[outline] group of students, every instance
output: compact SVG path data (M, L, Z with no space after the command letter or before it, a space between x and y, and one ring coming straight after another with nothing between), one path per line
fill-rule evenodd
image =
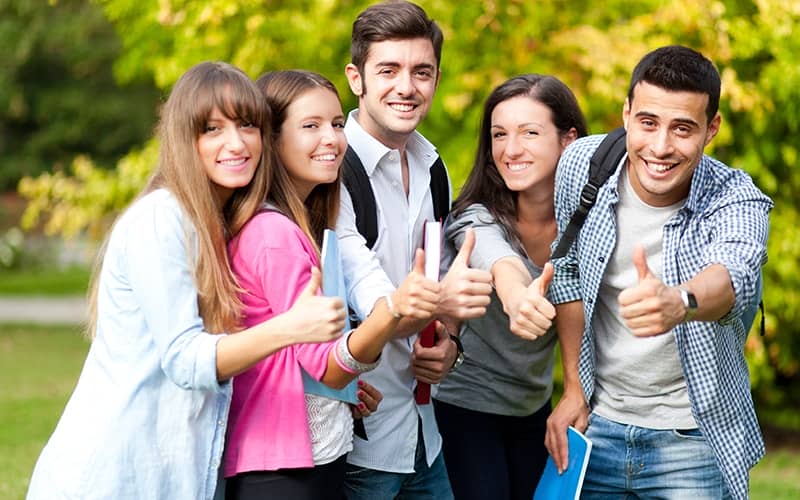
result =
M764 260L770 202L744 174L702 154L719 128L719 75L708 59L686 47L666 46L647 54L635 68L623 110L628 153L601 191L581 233L565 257L551 260L551 247L566 228L587 177L589 160L602 136L590 136L575 95L556 77L532 74L511 78L494 89L485 101L474 165L445 223L441 281L425 277L422 226L434 216L431 178L440 162L435 147L415 130L428 112L439 81L443 33L419 6L402 0L368 6L353 23L351 62L344 70L359 107L345 117L335 85L318 73L296 70L268 72L254 82L240 70L220 61L197 64L180 78L160 112L158 165L143 192L115 223L104 246L92 290L90 330L94 338L78 384L34 470L27 498L246 499L531 498L549 453L562 470L567 464L566 426L583 429L594 442L583 497L747 498L749 470L764 452L749 390L741 312L756 293L756 281ZM349 147L359 157L374 192L378 233L370 245L358 228L352 195L342 184L342 162ZM321 296L320 250L325 229L337 230L348 300ZM358 378L358 406L304 391L303 373L336 389ZM552 410L554 350L559 343L564 367L564 397ZM437 321L434 346L423 346L416 333L433 319ZM414 398L417 382L436 384L432 404ZM359 319L356 328L344 333L347 305ZM363 431L354 433L354 419L361 419Z

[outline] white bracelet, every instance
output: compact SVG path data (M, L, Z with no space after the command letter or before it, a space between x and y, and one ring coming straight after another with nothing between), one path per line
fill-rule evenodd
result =
M350 337L354 330L350 330L337 341L335 355L340 362L350 370L357 373L362 373L370 371L376 368L380 361L380 354L376 361L372 363L364 363L355 359L349 349L348 342Z
M391 297L391 295L387 295L383 298L385 298L389 311L393 317L394 318L400 320L403 316L403 315L397 312L394 308L393 303Z

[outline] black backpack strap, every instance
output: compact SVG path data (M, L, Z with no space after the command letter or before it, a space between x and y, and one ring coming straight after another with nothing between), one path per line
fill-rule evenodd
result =
M590 161L589 177L580 194L580 203L571 218L556 248L551 256L551 260L565 256L574 242L590 210L596 202L598 191L616 169L620 161L626 152L625 129L621 127L610 132L603 140L593 155Z
M432 198L435 221L443 221L447 216L450 209L450 199L449 184L446 170L443 162L439 156L430 168L430 187Z
M373 190L368 176L361 160L352 148L348 146L344 157L342 177L343 183L350 195L352 202L357 230L365 238L368 248L372 248L376 242L378 234L377 215L377 208Z

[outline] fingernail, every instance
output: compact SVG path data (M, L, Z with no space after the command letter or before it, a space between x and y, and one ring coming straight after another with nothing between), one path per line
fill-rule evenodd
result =
M365 396L365 392L363 391L358 391L357 393L357 397L361 398Z
M365 410L366 408L366 407L365 403L361 402L358 403L358 408L361 410Z
M357 383L358 387L363 387L364 385L364 381L360 380L358 380Z

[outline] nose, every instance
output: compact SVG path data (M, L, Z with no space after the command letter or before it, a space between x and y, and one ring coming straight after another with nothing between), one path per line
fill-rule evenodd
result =
M333 125L330 124L322 128L321 138L321 142L326 145L334 144L336 142L337 132Z
M662 158L668 156L672 151L672 145L670 132L668 128L662 127L652 135L651 148L653 155L658 158Z
M242 136L241 131L238 126L229 126L226 132L226 141L225 143L227 148L232 151L240 151L244 146L244 141Z
M395 82L395 89L398 95L406 97L412 96L414 93L414 87L412 75L407 71L401 71L398 75Z
M519 157L523 153L523 149L520 142L519 137L515 134L508 134L505 145L504 151L505 155L511 158Z

